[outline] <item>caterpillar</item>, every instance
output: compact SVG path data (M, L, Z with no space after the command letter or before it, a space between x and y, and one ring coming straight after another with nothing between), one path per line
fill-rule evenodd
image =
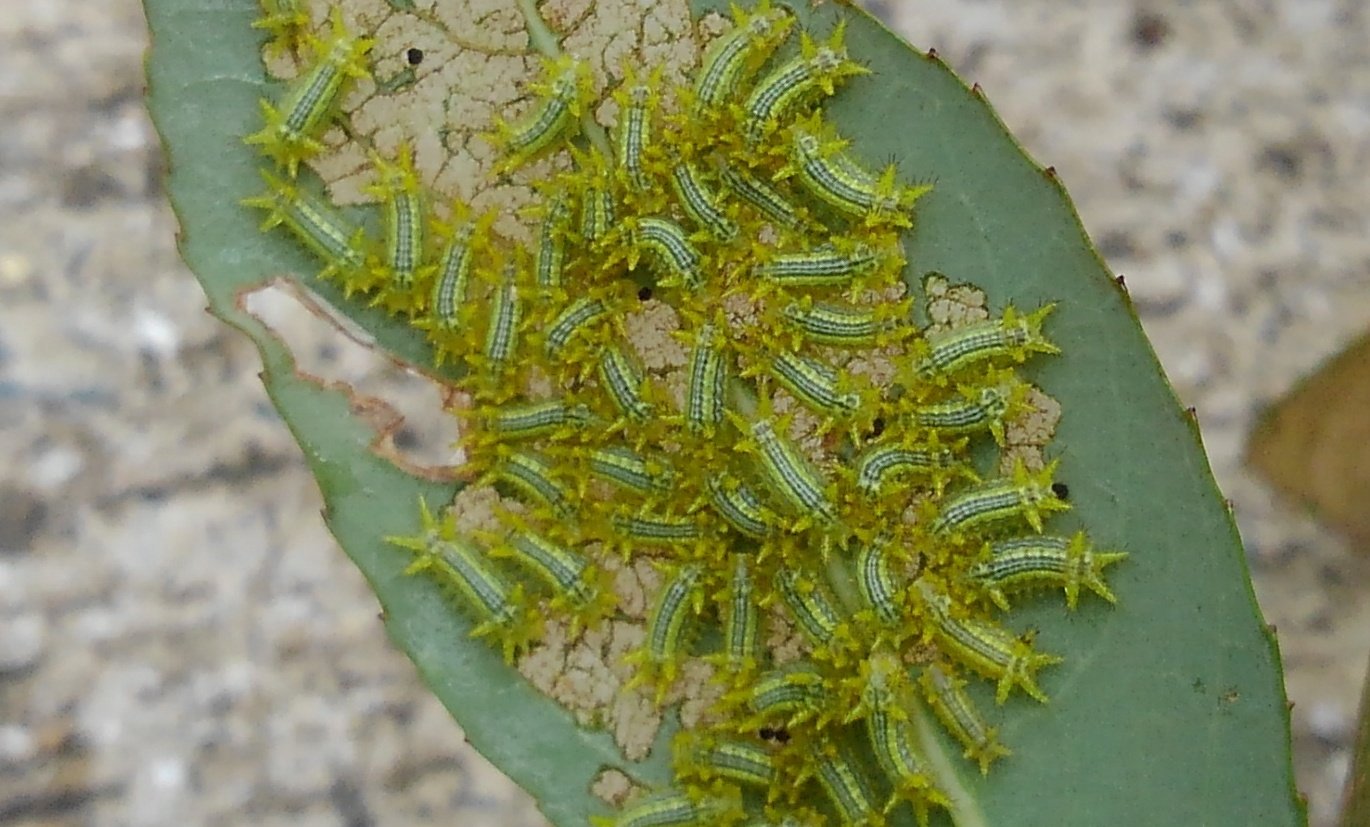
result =
M736 802L720 797L710 797L698 800L679 790L668 788L631 802L614 818L593 817L591 821L594 827L685 827L707 823L737 808Z
M504 157L495 167L499 173L508 173L548 150L558 140L572 131L586 107L592 91L588 65L570 54L544 61L542 80L529 87L538 96L532 105L518 118L511 120L500 119L488 139Z
M928 335L923 341L922 352L913 363L912 371L918 380L945 383L948 377L972 367L986 363L1021 363L1033 354L1059 354L1059 349L1041 334L1042 321L1054 310L1055 304L1048 304L1026 316L1022 316L1010 305L1000 318L975 323L945 332Z
M687 368L688 372L685 409L685 424L688 431L710 438L724 418L725 408L724 392L727 374L727 368L720 344L718 328L714 324L705 322L698 328L693 339Z
M635 269L642 255L651 259L667 276L658 282L664 286L679 286L693 291L702 286L704 279L704 259L681 227L670 219L661 217L645 217L628 223L628 235L630 251L628 259L630 269Z
M749 427L753 444L750 448L760 460L762 475L769 489L791 512L800 516L791 530L801 530L815 524L826 526L836 524L838 516L836 508L828 493L829 484L788 439L777 432L775 425L770 419L760 418Z
M1043 517L1054 512L1069 510L1069 505L1058 498L1051 487L1051 481L1058 461L1054 461L1037 473L1029 472L1020 459L1016 462L1011 476L992 480L952 494L941 507L930 527L932 534L946 536L986 531L1008 521L1023 520L1037 532L1043 531Z
M703 596L700 586L702 571L698 565L687 565L678 569L666 582L653 605L648 617L645 647L628 657L629 663L638 663L640 670L627 687L632 688L655 680L657 685L656 701L660 705L670 684L674 681L688 636L692 630L693 623L702 608Z
M863 348L887 346L900 338L900 320L907 312L885 306L866 307L814 301L809 295L799 300L786 304L782 311L783 319L809 342L841 348Z
M671 181L680 206L692 221L704 228L718 241L731 242L738 236L737 224L719 208L717 196L704 181L701 172L695 164L688 162L679 162L672 168Z
M845 140L825 140L821 130L821 121L816 118L792 128L790 135L790 163L776 174L782 178L794 176L809 193L843 214L862 219L870 226L886 224L902 227L911 227L910 214L916 201L931 190L931 186L903 187L897 185L895 168L891 165L878 175L863 168L844 151Z
M494 637L499 641L506 661L511 663L516 653L525 649L541 635L541 624L536 616L528 612L521 584L511 584L488 564L474 546L456 535L455 522L450 513L441 523L434 519L425 501L420 500L422 530L417 536L393 536L385 538L388 543L413 552L415 557L404 572L409 575L426 572L442 587L456 594L465 608L474 614L478 622L470 633L472 637Z
M769 0L765 0L749 15L737 6L733 6L734 28L714 42L704 57L693 88L693 107L695 116L704 115L729 103L737 96L742 76L757 69L786 38L794 22L792 14L783 7L770 8Z
M244 199L243 205L267 210L268 214L260 226L263 232L281 225L326 264L319 277L325 279L340 277L346 282L370 269L366 252L367 245L364 231L353 224L325 201L298 187L295 182L282 179L264 170L262 174L269 190L266 195Z
M626 491L652 496L662 496L670 493L677 476L675 471L666 459L645 456L625 446L614 445L592 449L588 455L588 465L590 473Z
M768 219L783 228L793 230L803 227L808 221L803 207L795 203L773 186L751 174L742 165L724 165L721 174L721 181L727 191L758 211Z
M714 510L731 527L746 537L761 540L773 535L779 527L779 518L763 503L755 490L745 482L725 473L710 476L706 481L707 500Z
M755 729L760 723L780 721L789 727L795 727L813 718L824 718L828 693L823 675L812 664L801 662L759 675L745 690L746 704L754 716L743 725L744 731Z
M392 163L377 155L373 160L376 170L376 181L366 189L381 204L384 233L384 253L377 274L384 287L386 299L407 310L413 300L415 280L424 280L429 269L425 264L425 204L422 188L413 166L411 146L407 143L400 146L398 159Z
M834 30L827 43L819 45L807 33L803 33L800 54L771 71L758 82L741 106L744 116L744 135L748 145L755 146L778 129L781 122L804 102L819 94L832 95L837 83L849 77L870 73L866 68L850 60L844 43L845 21L841 21Z
M790 568L782 568L775 576L776 591L798 627L815 647L817 651L829 657L841 643L840 639L844 634L846 622L828 588L814 577Z
M1085 587L1110 603L1116 603L1116 598L1103 579L1103 568L1127 558L1126 552L1099 552L1081 530L1071 537L1041 535L1000 540L988 547L988 559L976 564L969 569L967 576L983 585L987 594L1004 611L1011 609L1005 593L1047 586L1060 586L1065 594L1068 607L1075 610L1081 586Z
M732 558L732 572L726 597L723 621L723 647L720 656L715 659L735 673L749 673L757 663L760 628L759 614L751 572L751 567L746 554L735 554Z
M644 165L644 156L651 139L651 120L655 97L655 87L659 82L659 73L650 81L638 81L629 68L621 86L614 96L620 107L618 126L615 135L615 155L620 176L628 187L639 192L645 191L650 188L651 179Z
M964 756L977 762L983 774L988 774L989 766L996 760L1011 754L1009 750L999 743L997 729L988 725L963 689L964 682L950 674L940 665L933 663L924 668L919 679L925 698L935 714L965 749Z
M831 287L847 285L856 277L872 273L895 255L892 251L883 251L863 242L836 244L829 243L809 251L777 254L753 266L752 274L759 279L787 288L806 287Z
M697 777L706 784L719 778L767 791L774 797L780 792L774 787L779 776L775 760L771 753L761 746L736 739L704 736L682 738L677 745L677 766L682 767L682 775Z
M644 395L645 379L634 359L618 343L610 343L602 348L597 368L600 381L617 411L627 420L636 423L647 422L655 408Z
M815 773L820 786L834 807L841 815L845 823L859 827L884 823L874 800L874 795L866 775L858 769L847 750L833 746L817 752L814 757Z
M523 494L547 507L559 519L569 519L573 512L573 502L570 489L556 477L554 465L547 457L535 452L498 446L499 459L485 477L483 482L499 480L515 486Z
M964 387L959 398L937 403L917 404L909 408L907 415L911 422L921 427L934 430L943 435L961 435L989 431L999 445L1003 445L1005 441L1004 423L1016 410L1021 408L1026 387L1010 375L996 374L995 381L985 385Z
M257 148L264 155L286 169L290 178L295 178L300 163L308 160L324 150L319 136L324 126L335 113L338 101L351 81L371 76L365 58L375 42L370 39L353 35L344 24L340 9L334 6L330 19L332 27L330 39L326 42L311 37L308 41L314 53L314 62L291 85L278 103L261 100L260 105L265 125L260 130L245 137L244 142Z
M593 418L587 406L578 403L574 404L559 399L534 402L514 403L491 409L484 418L482 431L503 442L533 440L558 432L567 433L573 432L591 423Z
M921 580L915 583L934 630L935 637L942 646L976 671L997 681L996 702L1001 704L1005 702L1013 688L1017 687L1039 702L1046 703L1047 697L1036 684L1034 674L1037 669L1062 662L1059 657L1035 652L1028 643L1014 636L1001 627L990 622L968 617L960 618L953 615L947 596Z

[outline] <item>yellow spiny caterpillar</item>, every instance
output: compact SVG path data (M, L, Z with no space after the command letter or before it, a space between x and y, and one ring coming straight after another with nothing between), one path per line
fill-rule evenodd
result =
M274 104L263 99L261 106L265 124L260 130L244 138L245 143L257 146L262 154L285 168L290 177L294 178L300 163L317 155L324 148L319 138L325 124L334 115L339 100L347 85L355 79L369 77L369 69L364 59L374 44L372 40L352 34L345 25L339 8L335 7L331 16L332 30L327 42L311 36L309 41L316 58L291 85L281 100ZM264 20L272 20L270 13Z
M912 213L939 193L898 181L894 166L866 169L856 137L842 138L820 101L869 71L848 53L844 22L825 32L803 31L807 3L766 1L733 7L733 27L714 40L694 77L675 87L671 65L635 65L609 84L618 118L609 133L597 121L605 100L589 65L541 35L529 39L542 51L520 115L473 126L498 153L464 192L513 182L534 202L506 213L434 195L434 173L413 159L423 140L385 141L343 129L367 159L374 220L339 210L308 180L325 124L352 116L338 106L348 80L365 73L370 40L344 28L335 9L327 32L303 31L300 72L280 100L264 104L265 125L246 140L263 158L268 192L246 203L269 211L262 230L282 227L320 263L322 277L408 323L457 374L449 382L466 456L459 476L497 495L495 528L458 535L456 506L435 517L423 503L412 534L388 539L411 554L408 569L451 595L455 610L512 661L561 627L568 643L601 620L632 629L628 687L660 706L699 659L719 692L676 738L674 778L595 823L616 827L709 824L867 825L955 808L944 758L915 722L941 723L982 770L1009 754L964 689L967 679L990 681L1001 703L1016 691L1045 701L1058 658L1012 630L1009 599L1060 588L1073 609L1083 589L1113 602L1105 575L1126 553L1098 550L1085 532L1061 535L1047 523L1067 505L1051 491L1056 466L1037 443L1004 447L1040 404L1024 365L1060 352L1045 330L1052 303L1025 314L990 296L997 313L951 324L933 318L931 290L909 287ZM290 3L268 2L259 25L274 34L303 24ZM641 594L620 590L627 570L644 571ZM528 162L543 158L550 173L530 183ZM928 181L937 170L908 170Z

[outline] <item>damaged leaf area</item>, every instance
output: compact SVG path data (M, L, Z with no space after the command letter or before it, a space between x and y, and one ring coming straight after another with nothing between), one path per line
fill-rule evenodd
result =
M334 531L377 589L390 630L481 751L534 793L553 822L568 825L823 825L1063 823L1041 790L1126 790L1147 802L1196 778L1208 796L1222 779L1287 778L1287 766L1208 761L1197 771L1182 748L1139 771L1137 753L1090 740L1140 696L1198 727L1278 737L1281 695L1247 595L1204 631L1215 648L1247 653L1236 667L1201 650L1155 677L1134 676L1177 636L1134 626L1145 597L1185 592L1157 566L1177 549L1142 493L1170 472L1150 440L1120 460L1113 449L1134 440L1134 407L1181 434L1173 461L1192 464L1195 448L1114 283L1103 276L1053 178L1028 164L975 94L850 7L761 1L736 5L581 0L437 2L230 0L239 35L197 47L208 77L262 77L228 107L225 161L171 139L173 164L203 176L174 187L192 265L226 274L205 281L216 310L260 343L268 388L315 466ZM354 376L328 377L291 343L279 310L295 304L424 386L425 412L383 403ZM1187 528L1225 551L1205 565L1241 576L1240 551L1208 479L1168 484L1194 513ZM1242 687L1217 725L1192 686ZM433 420L422 456L396 447L404 423ZM241 259L202 266L200 249L240 238ZM188 192L211 192L218 222L191 222ZM150 18L224 29L213 9L158 16ZM881 122L907 110L918 126L900 134ZM179 134L180 117L162 116L163 134ZM1221 812L1249 812L1236 794Z

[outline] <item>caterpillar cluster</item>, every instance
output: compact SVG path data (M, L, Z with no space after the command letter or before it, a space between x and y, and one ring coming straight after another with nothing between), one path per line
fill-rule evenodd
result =
M474 620L473 632L514 660L542 637L549 618L578 633L620 612L611 572L617 561L650 558L661 572L632 679L662 702L688 659L705 658L725 687L706 723L676 736L673 784L631 800L607 825L772 824L880 825L899 807L911 806L920 822L950 802L930 769L915 722L929 708L982 771L1008 752L964 688L971 675L992 681L999 704L1017 691L1044 703L1037 672L1060 661L1000 622L1011 597L1043 587L1061 588L1072 610L1082 589L1114 602L1102 571L1126 554L1097 550L1085 534L1048 534L1047 519L1069 507L1053 490L1054 462L1035 469L1021 459L985 479L973 458L1005 444L1005 426L1030 411L1023 363L1058 351L1042 332L1051 305L934 330L914 323L902 239L928 186L902 183L894 167L869 169L824 114L825 101L867 70L848 55L842 24L822 39L800 31L790 10L761 2L711 45L688 88L667 88L657 73L626 73L612 94L619 112L609 140L594 140L589 115L600 101L585 61L567 53L547 57L529 108L486 136L501 153L495 174L514 175L534 158L569 152L572 167L536 183L540 202L535 242L525 248L497 235L493 216L456 203L439 216L406 148L372 162L381 233L374 239L299 180L350 83L366 74L371 41L350 32L335 8L326 38L310 33L296 3L263 0L272 47L304 54L302 71L277 100L263 103L264 127L244 140L270 162L266 194L247 200L319 257L325 278L409 321L429 339L437 362L459 365L463 441L470 478L513 502L490 531L459 535L452 515L421 510L422 530L389 541L413 555L408 571L433 579ZM656 360L627 324L647 293L669 310L680 358ZM768 643L777 625L795 632L788 655Z

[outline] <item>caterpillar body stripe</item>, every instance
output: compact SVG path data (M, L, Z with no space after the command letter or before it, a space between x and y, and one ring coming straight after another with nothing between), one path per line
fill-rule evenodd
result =
M793 16L783 7L770 8L767 0L749 15L734 6L734 28L717 39L706 52L693 89L693 107L695 115L703 115L729 104L737 94L740 81L743 75L757 69L786 38L794 22Z
M752 270L754 276L783 287L831 287L845 285L857 277L873 273L888 255L863 242L839 245L826 244L810 251L776 254L758 263Z
M992 480L948 496L940 507L930 529L934 535L945 536L990 531L1007 522L1022 520L1039 533L1043 527L1043 518L1054 512L1069 510L1069 505L1058 498L1050 485L1057 462L1053 462L1038 472L1029 472L1019 459L1011 476Z
M689 517L678 517L645 513L620 513L612 514L611 524L616 534L623 540L633 541L637 544L671 546L692 545L704 537L703 527L697 519Z
M477 251L477 240L488 223L488 217L480 220L472 220L466 217L466 207L458 204L452 224L439 226L446 236L438 262L430 300L430 314L420 323L431 332L454 332L460 325L459 317L469 301Z
M761 463L762 475L770 491L794 513L801 516L795 531L814 524L826 526L837 523L837 510L828 493L829 484L799 451L789 439L777 432L774 424L770 419L762 418L751 425L750 432Z
M544 350L549 359L555 360L559 359L570 340L578 334L591 328L610 313L610 308L600 296L586 295L571 301L551 322L545 335Z
M760 675L745 691L748 707L754 712L756 722L782 722L789 726L794 726L818 716L825 709L828 696L825 678L812 664L800 662ZM748 729L755 728L749 723Z
M556 477L555 468L546 456L535 452L520 450L501 451L502 455L488 474L489 478L503 481L513 486L532 500L546 506L560 519L568 519L574 511L574 502L570 489Z
M735 554L732 558L732 571L724 604L723 621L723 648L719 659L726 668L736 673L748 673L756 666L760 636L760 620L748 558L746 554Z
M385 538L388 543L411 551L415 557L405 571L408 576L425 572L443 588L457 595L464 607L475 615L478 621L471 633L472 637L495 637L501 643L505 659L512 662L514 655L541 635L541 622L526 610L526 601L521 584L511 584L488 564L483 554L474 545L456 535L455 522L450 513L440 524L432 516L425 501L420 500L422 529L420 535L409 537L394 536Z
M521 528L510 532L504 543L494 546L491 551L492 556L512 559L559 594L569 595L578 602L587 603L595 596L587 590L586 574L590 567L587 561L575 552L558 544L527 528Z
M1023 317L1011 306L1007 308L1001 318L978 322L941 333L931 334L926 338L926 346L914 369L918 377L926 381L935 381L985 363L1021 363L1031 354L1057 354L1060 350L1041 334L1043 320L1054 310L1055 304L1048 304Z
M497 380L509 370L517 347L522 325L524 308L520 287L517 282L518 266L512 261L505 269L503 276L493 291L489 323L484 341L482 370L486 379Z
M561 430L577 430L591 423L593 418L586 405L569 403L563 400L547 400L537 402L509 404L495 408L485 417L484 430L498 439L504 441L517 441L538 439Z
M398 158L392 163L376 155L373 159L376 170L376 180L367 191L381 203L385 245L383 258L384 274L390 280L386 286L393 294L406 300L423 264L425 253L425 207L422 186L414 169L410 144L401 145Z
M865 721L867 737L878 763L892 784L894 789L883 811L889 812L901 801L907 801L913 805L920 825L928 825L928 808L930 803L949 807L950 801L936 787L929 771L928 763L917 747L915 734L909 721L884 710L871 712Z
M703 285L703 257L679 225L667 218L649 216L635 220L629 227L629 242L631 250L629 257L629 267L634 270L640 258L644 254L667 276L659 282L666 286L680 286L692 291Z
M1059 586L1065 592L1068 608L1075 609L1082 585L1112 604L1117 600L1103 578L1103 568L1127 558L1126 552L1102 552L1095 549L1082 530L1069 538L1045 535L1014 538L996 542L989 547L989 558L971 567L966 575L984 586L989 595L999 607L1006 611L1010 608L1006 593L1048 586Z
M944 435L960 435L989 431L1000 445L1005 444L1004 420L1022 395L1022 386L1006 379L1000 383L976 388L967 388L962 396L944 402L918 405L909 410L908 419L918 426L934 430Z
M1012 753L999 743L997 729L988 725L970 698L964 691L964 683L936 663L925 666L919 678L926 700L936 715L965 749L964 756L978 763L983 774L987 774L991 762Z
M1016 686L1036 700L1045 704L1047 697L1036 684L1034 674L1041 667L1060 663L1060 657L1035 652L1030 645L996 624L971 617L958 618L953 614L947 595L919 580L916 585L934 630L934 637L942 648L986 677L997 680L996 701L1002 705Z
M716 474L709 477L706 482L708 502L727 524L745 536L753 539L762 540L774 534L778 527L778 517L766 507L752 487L728 474Z
M768 360L769 374L774 378L799 401L814 411L831 417L850 418L860 410L862 400L861 395L843 387L844 383L837 370L819 360L781 349Z
M664 495L672 492L677 473L664 458L647 457L625 446L614 445L591 450L588 456L589 471L596 476L625 490L644 495Z
M781 228L794 229L802 227L807 221L804 211L773 186L751 174L739 165L725 165L721 173L721 180L725 188L734 195L753 207Z
M367 268L366 244L363 230L354 225L326 201L301 188L293 182L282 179L264 170L261 174L270 190L266 195L245 199L243 205L268 210L268 214L260 226L263 231L282 225L313 254L327 263L319 278L345 277L364 272Z
M697 165L684 160L672 167L671 182L679 204L692 221L704 228L716 239L723 242L732 242L738 235L738 225L719 207L717 195L708 187Z
M777 173L783 177L794 176L809 193L845 215L862 218L871 226L885 223L901 227L911 227L910 214L917 199L931 190L931 186L901 187L896 181L895 168L891 165L878 175L863 168L844 150L847 142L839 140L825 140L815 121L794 127L791 133L790 164Z
M704 323L697 330L693 338L693 346L689 356L686 395L685 425L690 432L710 437L724 418L725 406L724 395L727 371L718 330L712 323Z
M620 88L614 95L620 106L617 129L615 133L615 153L619 174L630 189L643 193L651 187L651 181L644 165L644 153L651 139L651 120L654 91L652 83L638 81L630 69Z
M815 302L808 296L798 301L789 303L781 310L784 320L810 342L842 348L862 348L878 346L896 338L900 326L899 317L886 311L881 307L864 307L826 302Z
M369 77L370 73L365 57L375 43L371 39L355 36L346 29L339 7L334 7L331 16L332 33L328 43L309 37L315 60L290 86L277 105L262 99L260 103L265 126L244 139L245 143L259 147L259 151L285 169L292 179L296 176L299 164L320 153L324 146L318 139L326 123L335 113L338 101L349 84L356 79Z
M579 235L582 240L589 243L601 242L608 237L616 221L617 209L613 193L609 186L607 179L601 178L587 185L581 194Z
M539 227L538 243L535 255L535 283L540 288L549 289L561 287L566 263L567 240L572 214L570 202L563 194L553 196L546 207Z
M575 130L592 91L588 63L564 53L559 58L546 60L543 68L544 78L529 87L539 96L523 114L512 120L499 120L490 141L504 156L495 169L503 174L512 171L552 147L559 139Z
M816 648L821 650L834 648L838 643L846 620L837 607L835 599L825 585L810 576L790 568L783 568L776 574L775 583L777 591L798 627Z
M863 545L856 557L856 582L862 598L879 622L887 626L894 626L906 620L903 604L903 591L895 579L890 564L888 549L882 538L874 542Z
M912 475L936 475L959 467L960 460L954 450L934 447L907 447L900 443L871 445L858 455L855 465L857 487L865 494L872 496L884 494L895 480Z
M645 378L635 359L616 341L602 348L597 366L600 383L619 412L629 420L638 423L646 422L654 412L654 407L644 396Z
M657 684L657 700L659 704L674 678L696 618L702 608L703 596L700 585L702 570L697 564L679 567L663 585L648 615L645 645L629 659L640 664L641 669L628 686L632 687L655 680Z
M874 794L865 773L858 768L848 751L835 746L818 752L814 757L816 778L829 800L847 824L855 827L882 824L883 818L874 801Z
M803 33L800 54L771 71L758 82L742 105L745 138L749 145L757 145L769 134L775 131L786 117L806 101L820 94L834 94L836 83L848 77L869 73L867 69L849 60L843 40L845 20L837 26L827 44L816 44L807 33Z
M694 776L707 783L719 779L726 779L743 785L762 789L774 793L773 787L780 776L774 757L766 748L736 739L711 736L683 737L679 742L677 766L681 767L686 774Z
M632 802L613 818L592 817L593 827L692 827L696 825L711 823L737 806L734 802L718 798L709 798L699 801L684 792L672 788L668 788Z

